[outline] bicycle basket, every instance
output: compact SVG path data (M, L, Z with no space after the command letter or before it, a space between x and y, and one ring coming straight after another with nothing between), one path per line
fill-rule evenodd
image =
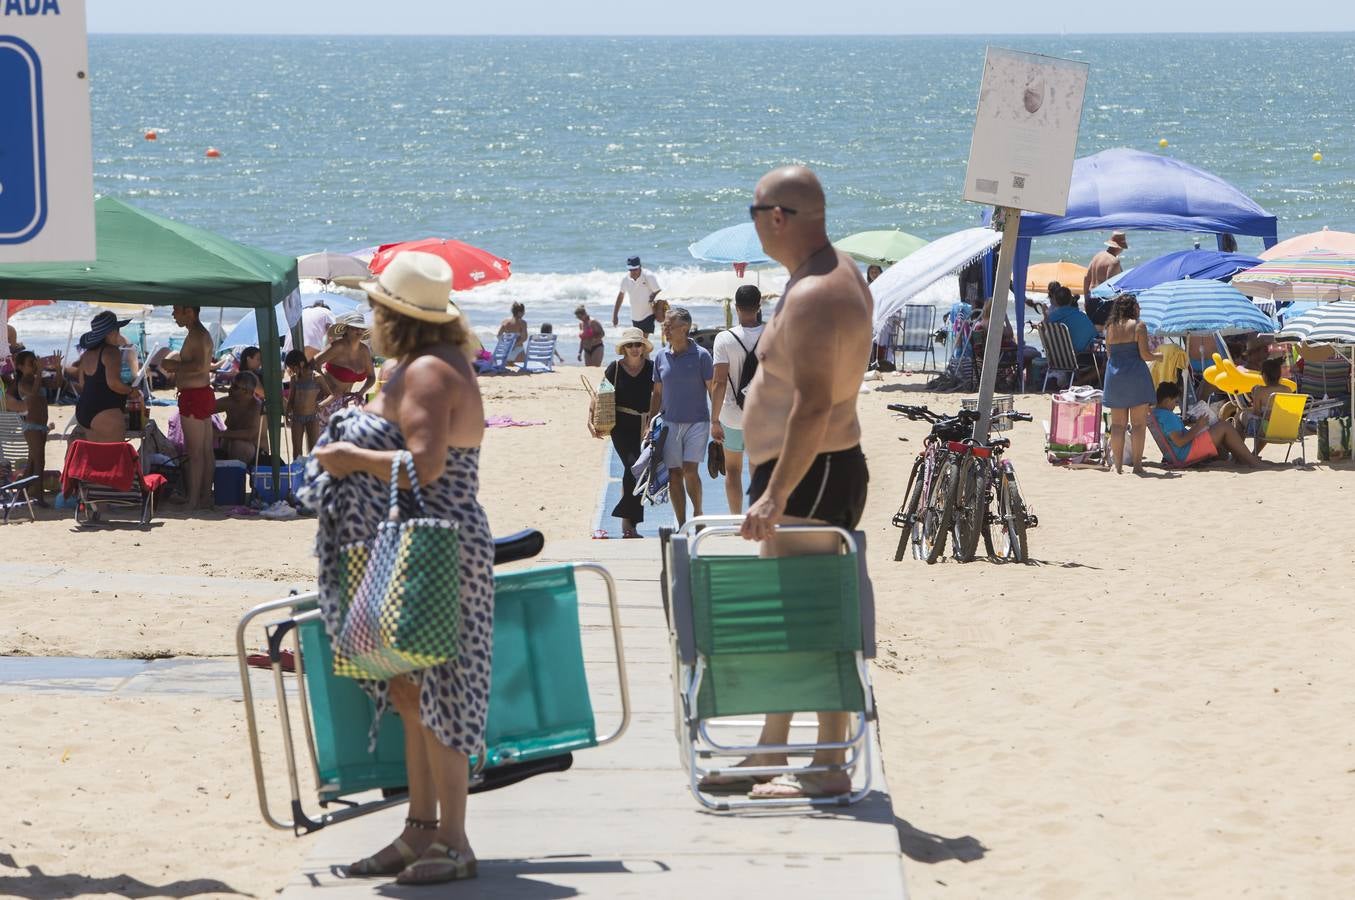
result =
M1003 415L1014 411L1014 395L1000 395L994 397L991 415L990 431L1003 431L1012 429L1012 421ZM966 398L961 401L961 410L978 411L978 398Z

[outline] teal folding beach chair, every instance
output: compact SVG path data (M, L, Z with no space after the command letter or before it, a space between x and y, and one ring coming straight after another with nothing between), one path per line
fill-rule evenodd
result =
M244 615L237 629L237 647L260 813L268 825L300 835L406 801L403 727L392 710L382 721L374 750L369 751L369 733L375 706L354 680L332 675L332 654L313 592L259 605ZM615 583L605 568L588 562L536 567L495 576L494 645L484 751L472 758L471 793L495 790L544 773L566 771L572 764L574 752L617 741L629 725L630 707ZM317 815L307 814L302 802L296 743L286 703L277 703L291 799L291 816L276 815L270 807L266 790L257 715L248 673L246 635L256 618L282 615L264 626L276 697L284 697L283 642L292 635L296 690L319 807L339 809ZM576 577L582 571L601 577L607 590L622 710L620 723L611 733L599 736L584 665ZM496 564L535 556L545 542L539 532L529 531L496 541ZM379 789L386 796L361 802L348 798Z
M860 800L870 791L874 702L867 661L874 656L874 601L864 566L864 536L829 526L782 526L779 530L832 533L840 539L838 553L777 558L719 551L732 542L711 539L738 533L741 517L711 517L693 519L677 532L662 531L664 588L675 658L677 732L691 792L704 807L716 810L806 805L846 805ZM704 775L778 775L845 770L854 782L850 792L833 798L733 800L708 796L699 786ZM793 742L779 747L734 742L714 732L748 732L762 723L739 718L753 715L800 712L844 712L852 714L846 740L838 743ZM710 761L759 753L786 753L793 763L785 767L723 767ZM841 766L794 765L794 757L812 756L818 750L843 750L845 755Z

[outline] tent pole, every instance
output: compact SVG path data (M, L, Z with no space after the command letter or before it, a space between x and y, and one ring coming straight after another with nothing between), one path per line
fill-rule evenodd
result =
M987 326L978 400L978 418L973 433L974 439L986 445L988 439L994 393L1003 332L1006 319L1006 310L1019 229L1021 210L1009 207L999 207L1005 216L995 284L992 298L986 308Z
M262 356L262 369L264 377L273 480L276 489L280 491L280 464L283 408L282 397L281 362L279 351L279 335L273 305L255 308L256 325L260 338L260 348Z

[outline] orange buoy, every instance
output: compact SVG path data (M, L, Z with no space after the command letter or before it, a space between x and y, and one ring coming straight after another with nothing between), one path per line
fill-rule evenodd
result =
M148 141L154 141L158 139L158 133L153 129L145 132L144 138Z
M214 147L210 147L206 149L205 154L206 158L219 158L221 155L220 151Z

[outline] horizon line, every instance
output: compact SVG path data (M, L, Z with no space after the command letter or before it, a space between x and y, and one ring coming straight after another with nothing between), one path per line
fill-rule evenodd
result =
M1197 37L1228 36L1321 35L1355 35L1355 29L1323 30L1299 29L1270 29L1265 31L1147 31L1125 32L1100 31L1060 32L1004 32L982 33L954 32L924 32L759 33L755 34L720 32L648 33L638 32L563 32L541 33L467 32L344 32L322 33L297 31L289 32L169 31L89 31L90 36L267 37L363 38L437 38L441 37L514 38L728 38L748 39L815 38L970 37L974 38L1031 37L1063 38L1084 37L1145 37L1174 36Z

